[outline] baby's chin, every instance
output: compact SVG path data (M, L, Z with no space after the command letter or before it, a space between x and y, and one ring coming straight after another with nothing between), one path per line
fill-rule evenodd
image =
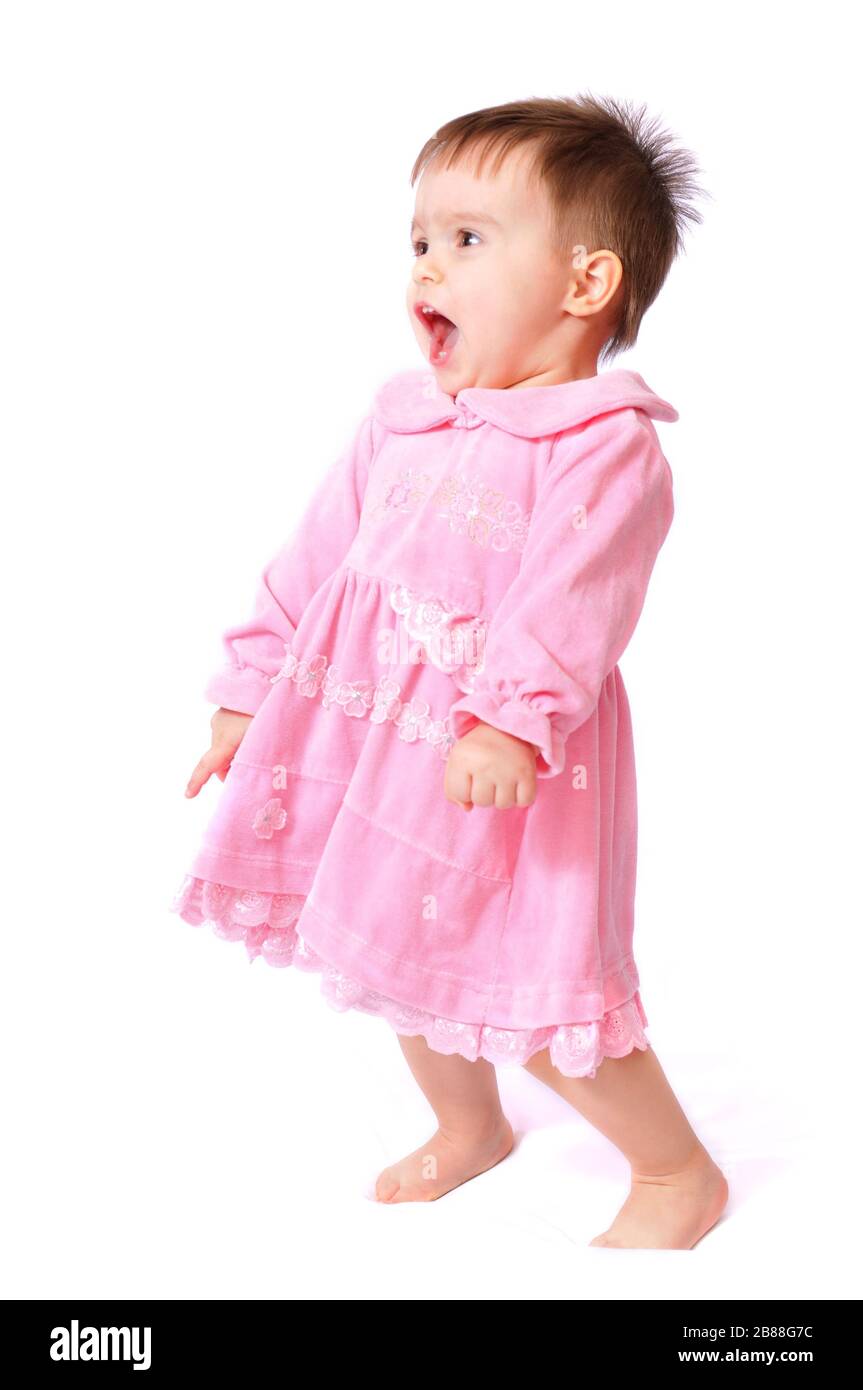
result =
M510 383L491 373L458 371L454 369L440 368L432 368L439 388L446 393L454 397L462 390L478 387L482 388L505 389Z
M472 364L453 362L442 364L433 364L429 362L429 366L434 375L440 389L454 397L459 391L475 387L505 387L510 384L499 371L495 371L490 367L477 367Z
M503 365L492 361L477 361L466 351L459 351L460 347L466 349L467 345L458 341L455 349L445 362L433 362L430 355L424 353L426 364L433 374L440 390L454 397L462 390L478 387L496 389L506 389L519 379L519 363ZM529 370L526 365L524 375Z

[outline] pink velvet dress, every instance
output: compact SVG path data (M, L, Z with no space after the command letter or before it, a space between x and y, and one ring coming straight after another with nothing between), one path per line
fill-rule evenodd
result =
M400 1034L423 1035L433 1050L519 1065L543 1047L566 1076L594 1076L602 1059L649 1046L633 945L637 826L635 763L629 705L618 663L641 613L652 569L673 517L672 478L652 421L679 417L635 372L621 369L565 384L508 390L476 387L445 395L429 370L399 372L381 385L349 446L324 474L303 520L261 573L252 617L224 632L225 663L204 689L207 700L253 716L223 783L207 830L171 905L183 920L244 944L250 960L319 973L322 995L333 1008L378 1014ZM480 719L536 747L537 797L530 807L462 809L443 795L449 749Z

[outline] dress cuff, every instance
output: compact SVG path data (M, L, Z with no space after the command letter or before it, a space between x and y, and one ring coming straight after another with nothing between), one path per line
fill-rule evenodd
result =
M451 706L448 718L451 732L456 739L462 738L479 720L531 744L538 749L536 768L537 777L549 777L559 774L563 769L565 761L564 740L545 714L523 700L501 701L489 692L478 692L464 697Z
M254 716L273 687L269 677L252 667L239 668L228 666L211 676L203 692L204 699L224 708Z

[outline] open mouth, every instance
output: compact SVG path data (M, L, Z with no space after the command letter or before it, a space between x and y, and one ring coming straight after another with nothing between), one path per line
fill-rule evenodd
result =
M429 359L433 365L443 365L452 353L459 335L459 329L450 319L425 302L419 301L414 308L415 314L425 327L430 336Z

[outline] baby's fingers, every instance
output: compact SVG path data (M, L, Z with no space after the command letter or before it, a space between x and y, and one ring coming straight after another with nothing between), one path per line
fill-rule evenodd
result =
M221 776L221 770L225 763L225 753L210 749L199 761L192 773L185 791L186 797L194 797L215 771Z
M517 786L516 804L521 807L532 805L536 798L536 788L537 778L534 770L530 770L527 775L520 777Z
M450 760L448 761L445 773L444 784L445 795L448 800L468 811L472 810L471 789L471 775L462 769L456 769Z

